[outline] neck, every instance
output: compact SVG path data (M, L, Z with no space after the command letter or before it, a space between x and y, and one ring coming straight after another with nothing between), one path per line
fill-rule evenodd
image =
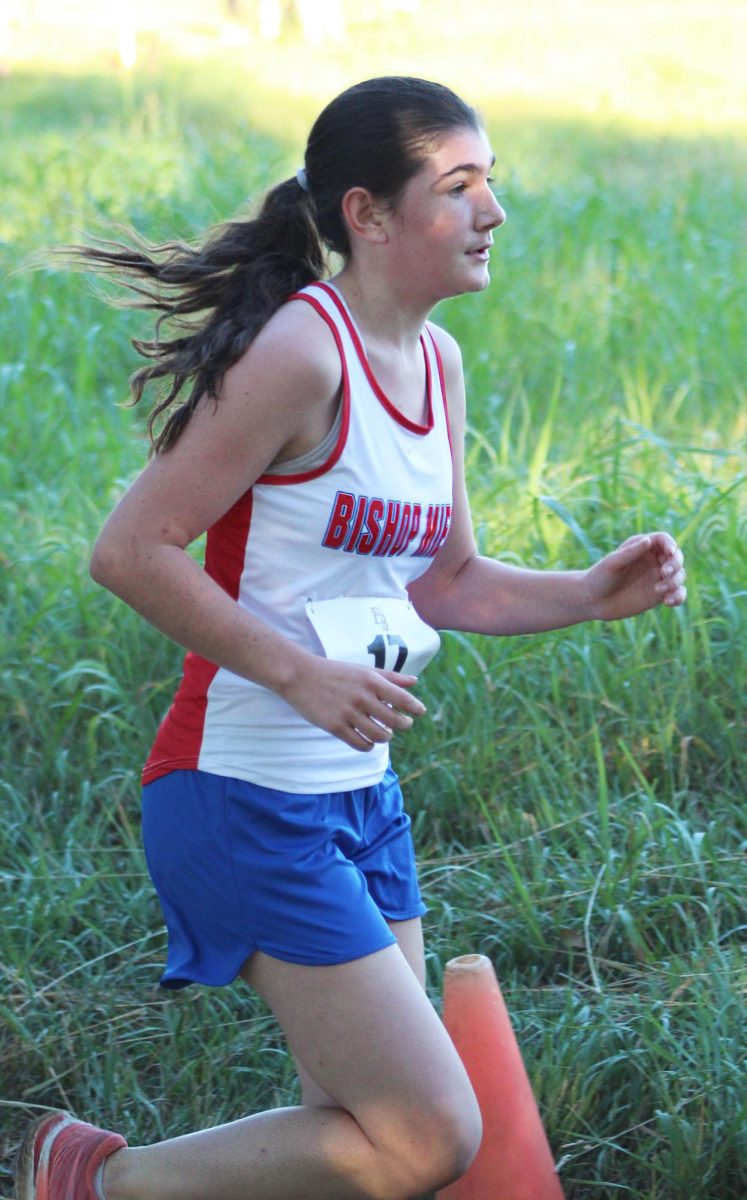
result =
M372 273L363 273L351 260L332 280L347 302L363 334L380 342L385 342L405 350L417 344L432 306L407 294L404 288Z

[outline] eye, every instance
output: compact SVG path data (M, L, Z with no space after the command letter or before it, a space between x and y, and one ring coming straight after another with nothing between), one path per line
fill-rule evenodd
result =
M467 186L466 182L461 182L451 188L449 194L454 196L459 195L465 191Z

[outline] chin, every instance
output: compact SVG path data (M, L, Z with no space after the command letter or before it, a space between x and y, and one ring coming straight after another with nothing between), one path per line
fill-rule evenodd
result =
M451 289L440 297L442 300L468 294L480 292L487 289L491 282L489 273L486 270L483 276L479 277L473 276L457 284L455 283Z
M487 289L491 283L489 271L486 269L482 275L478 277L473 276L468 285L464 288L464 292L480 292Z

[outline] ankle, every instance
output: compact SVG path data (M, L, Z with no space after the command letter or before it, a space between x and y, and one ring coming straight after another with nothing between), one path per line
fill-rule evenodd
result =
M106 1200L137 1200L136 1194L130 1190L131 1168L133 1158L137 1152L131 1148L120 1148L106 1158L103 1164L103 1170L100 1180L102 1196Z

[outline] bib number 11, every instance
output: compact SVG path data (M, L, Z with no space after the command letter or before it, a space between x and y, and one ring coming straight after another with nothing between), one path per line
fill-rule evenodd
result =
M440 643L439 634L421 620L411 603L405 597L344 596L320 601L307 600L305 605L308 618L328 659L402 673L406 671L417 677L437 651Z
M375 668L392 670L396 672L401 672L407 660L408 648L403 638L395 634L385 634L379 633L367 647L367 652L373 656ZM396 652L396 660L392 662Z

